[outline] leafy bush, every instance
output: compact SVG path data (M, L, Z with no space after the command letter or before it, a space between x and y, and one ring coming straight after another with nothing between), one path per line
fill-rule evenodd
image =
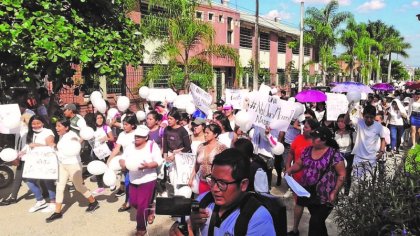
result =
M398 157L388 158L386 165L378 164L369 177L364 177L353 184L350 195L340 197L335 210L334 220L340 230L340 235L420 235L420 145L413 149L402 159Z

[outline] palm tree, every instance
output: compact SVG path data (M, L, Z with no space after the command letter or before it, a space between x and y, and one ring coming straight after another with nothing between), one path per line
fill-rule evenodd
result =
M376 22L369 21L367 25L367 30L369 33L371 38L376 41L376 46L372 47L372 52L376 57L376 62L375 66L376 70L375 77L375 81L379 81L381 78L381 60L383 57L385 53L384 48L385 50L385 46L384 44L385 40L391 36L390 33L391 32L395 30L392 26L390 27L383 22L379 20L375 21Z
M392 53L393 53L401 55L406 58L408 55L406 51L406 49L412 48L411 47L411 45L405 41L404 37L401 36L399 31L396 30L392 28L388 29L390 30L389 35L390 33L391 37L387 38L384 43L385 44L385 48L388 55L388 65L387 82L390 83L391 81L392 59L391 61Z
M358 42L359 36L359 27L355 21L354 18L349 18L348 20L346 29L344 29L340 30L341 37L340 40L341 44L347 49L346 52L340 57L348 64L350 75L350 80L353 81L354 79L354 69L356 61L356 47Z
M195 12L198 2L189 0L175 0L171 1L161 0L149 0L149 7L155 7L157 6L165 10L159 15L149 15L144 24L148 33L153 39L157 40L160 44L152 53L152 59L156 64L148 77L153 79L165 74L169 74L169 85L175 90L183 89L188 92L191 81L195 82L204 88L210 87L213 76L213 71L211 63L211 56L230 58L234 61L236 69L236 76L240 76L240 65L238 52L232 47L225 45L218 45L214 44L214 30L211 24L200 20L196 18ZM161 65L163 60L168 60L168 66L165 67ZM163 35L158 33L160 31Z
M306 9L305 30L305 40L307 44L313 45L315 50L319 51L319 57L321 58L316 58L317 61L322 63L323 84L327 83L326 82L326 75L328 56L332 54L333 49L335 48L338 41L337 32L339 26L349 18L353 15L348 12L337 12L339 5L338 0L332 0L322 9L318 9L313 7Z

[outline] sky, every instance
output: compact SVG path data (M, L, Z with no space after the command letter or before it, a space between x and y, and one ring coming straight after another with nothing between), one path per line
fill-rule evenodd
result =
M338 11L347 11L353 14L357 22L364 22L380 20L384 22L388 25L393 25L413 48L407 50L410 57L406 59L400 56L393 55L393 57L403 61L407 65L416 67L420 67L420 22L415 15L420 14L420 0L339 0L340 6ZM272 18L277 17L285 24L298 27L300 18L300 0L259 0L260 15L265 17ZM233 8L255 14L255 0L230 0L228 4ZM305 4L305 8L310 7L323 8L330 0L304 0ZM340 52L340 47L336 50Z

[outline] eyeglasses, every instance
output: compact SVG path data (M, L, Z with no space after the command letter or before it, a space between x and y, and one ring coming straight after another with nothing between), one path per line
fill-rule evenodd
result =
M241 182L243 180L237 180L230 182L226 182L222 180L218 180L211 176L212 175L207 175L205 178L207 183L208 183L210 187L213 187L216 183L221 192L223 192L227 190L229 184L232 184Z

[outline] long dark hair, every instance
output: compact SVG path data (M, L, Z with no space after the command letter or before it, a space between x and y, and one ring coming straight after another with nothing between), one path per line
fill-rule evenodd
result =
M28 144L33 142L32 141L34 133L32 126L32 122L35 120L37 120L41 121L44 125L46 124L45 119L41 116L37 115L33 115L30 119L28 123L28 132L26 140L26 141Z
M228 118L224 115L220 115L216 117L216 121L217 119L221 124L223 127L221 128L223 128L225 132L231 132L233 131Z

